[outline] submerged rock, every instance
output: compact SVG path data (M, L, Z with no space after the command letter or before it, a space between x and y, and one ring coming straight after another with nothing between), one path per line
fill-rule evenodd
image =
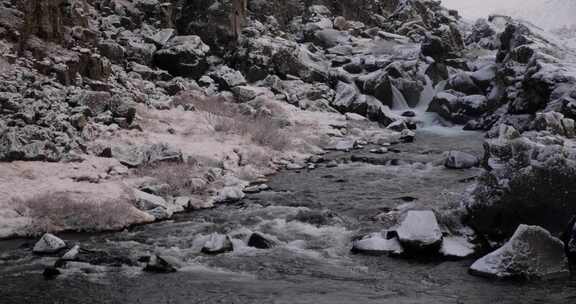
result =
M276 245L274 241L267 238L261 234L259 233L253 233L250 237L247 244L250 247L252 247L260 249L268 249L275 246Z
M435 215L433 211L428 210L417 211L413 210L408 212L397 229L398 238L400 242L407 251L417 252L432 251L438 250L441 245L443 236Z
M33 249L33 253L45 254L58 252L66 247L66 243L61 239L50 233L45 233L42 237L35 245Z
M509 278L520 278L524 279L539 278L548 279L565 277L569 275L569 270L563 244L560 240L554 237L546 230L537 226L520 225L510 240L499 249L476 261L470 268L470 273L476 275L502 279Z
M457 151L450 151L447 156L444 163L445 167L451 169L468 169L479 165L479 159L475 156L471 154L463 152Z
M144 268L143 270L147 272L160 273L167 273L176 272L177 270L175 266L170 263L165 259L157 255L152 255L150 259L147 264Z
M233 245L230 239L227 235L217 234L219 233L212 233L208 238L201 250L204 254L219 254L227 252L233 251Z
M61 271L55 267L50 266L50 267L45 268L43 272L43 275L46 280L52 280L54 279L61 274Z

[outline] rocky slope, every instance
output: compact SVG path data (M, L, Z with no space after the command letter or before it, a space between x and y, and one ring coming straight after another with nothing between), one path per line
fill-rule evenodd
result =
M366 144L386 145L414 139L413 129L430 124L430 115L440 124L487 132L484 172L466 205L467 223L489 241L505 241L520 224L539 225L557 234L575 208L570 203L572 196L576 106L574 52L540 29L504 16L493 16L468 25L454 12L434 1L416 0L381 1L371 0L345 1L247 1L246 12L232 1L82 0L0 0L0 172L0 236L31 234L45 231L118 229L128 225L169 218L176 212L242 199L244 193L265 190L266 175L280 169L313 169L326 149L348 151ZM478 160L465 161L466 155L452 152L452 167L475 166ZM241 35L231 30L230 14L235 7L242 22ZM78 213L95 215L71 221Z

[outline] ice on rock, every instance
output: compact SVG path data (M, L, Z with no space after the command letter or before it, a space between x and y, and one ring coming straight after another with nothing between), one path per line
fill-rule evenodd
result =
M465 258L471 256L474 252L474 245L469 242L465 237L457 236L449 236L443 238L442 246L439 252L444 256L448 258Z

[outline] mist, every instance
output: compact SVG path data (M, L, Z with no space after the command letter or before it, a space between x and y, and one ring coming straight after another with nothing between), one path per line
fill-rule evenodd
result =
M464 18L471 19L486 17L491 14L504 14L529 21L545 29L554 29L566 26L575 25L576 21L573 17L576 12L576 1L572 0L442 0L443 5L449 8L457 9Z

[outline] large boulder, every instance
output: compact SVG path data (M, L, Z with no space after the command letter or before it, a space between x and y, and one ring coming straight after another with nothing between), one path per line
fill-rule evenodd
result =
M511 278L518 278L525 279L538 278L547 279L567 277L570 275L567 261L564 251L564 245L560 240L552 236L549 232L542 228L537 226L520 225L510 240L499 249L476 261L470 268L470 273L476 275L502 279Z
M33 253L44 254L48 254L58 252L66 247L66 243L61 239L50 233L45 233L42 237L35 245L33 248Z
M444 91L436 94L428 107L427 111L436 113L448 121L458 124L465 124L473 119L481 116L488 108L488 101L486 97L482 95L469 95L467 96L459 92L453 91Z
M206 57L210 50L210 47L203 42L200 37L192 35L188 36L177 36L168 41L163 49L161 49L154 54L154 61L157 66L168 71L175 76L187 76L195 78L198 78L204 74L208 68L208 64L206 61Z
M410 252L420 253L421 252L436 251L441 247L443 236L435 215L433 211L429 210L422 210L420 211L412 210L407 212L407 213L396 230L400 242L405 249Z

